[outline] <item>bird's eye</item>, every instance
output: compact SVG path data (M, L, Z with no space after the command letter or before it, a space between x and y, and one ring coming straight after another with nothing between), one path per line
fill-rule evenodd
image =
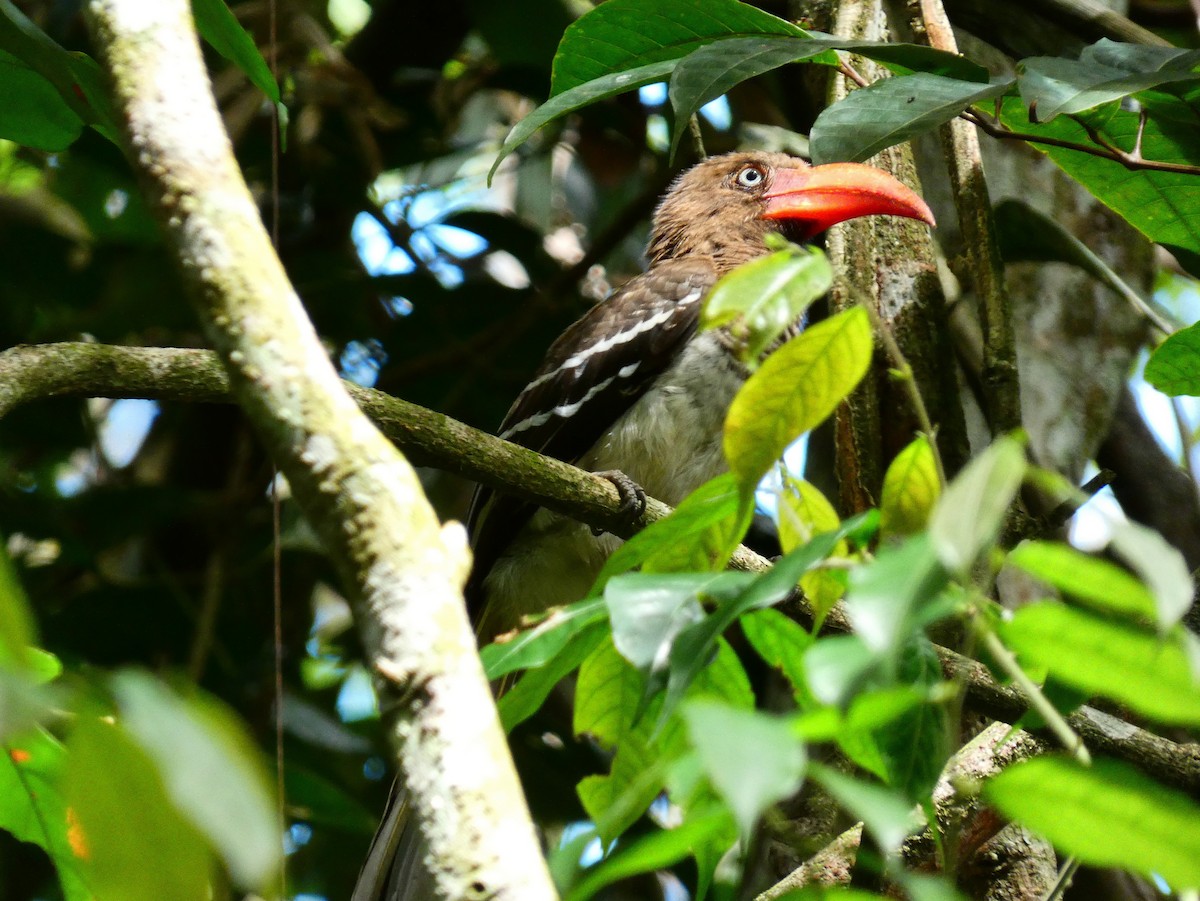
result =
M748 188L754 188L761 185L765 177L763 171L754 166L748 166L739 171L736 177L736 183L740 186Z

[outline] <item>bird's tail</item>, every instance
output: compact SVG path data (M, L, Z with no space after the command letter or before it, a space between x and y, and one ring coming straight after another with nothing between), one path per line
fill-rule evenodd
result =
M426 901L434 896L432 883L422 862L426 848L411 814L405 790L398 779L394 784L382 821L375 835L350 901Z

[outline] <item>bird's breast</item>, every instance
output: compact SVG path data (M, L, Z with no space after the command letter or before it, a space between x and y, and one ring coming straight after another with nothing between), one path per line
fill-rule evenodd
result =
M745 368L727 351L720 332L705 332L686 344L675 360L627 412L622 415L582 459L578 465L593 472L618 468L644 488L649 495L675 507L692 490L727 469L723 451L723 424L732 399L747 377Z

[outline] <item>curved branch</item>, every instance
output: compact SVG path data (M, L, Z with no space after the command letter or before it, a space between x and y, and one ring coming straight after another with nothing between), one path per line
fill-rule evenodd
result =
M195 308L228 373L230 389L281 468L355 604L358 624L377 674L391 742L404 771L416 823L429 850L425 863L440 898L551 899L555 896L473 640L461 594L470 563L465 533L457 523L441 526L411 466L372 425L346 393L272 247L234 158L213 99L187 0L92 0L87 7L89 27L110 73L131 164L179 262Z
M347 391L390 440L394 441L411 459L475 480L493 489L518 495L598 528L627 536L671 512L668 506L648 497L646 513L632 525L622 516L620 498L610 481L472 428L449 417L377 391L346 384ZM141 398L189 402L232 402L228 378L214 352L193 349L119 347L88 343L17 346L0 353L0 419L24 403L55 397ZM1200 745L1175 743L1095 709L1085 707L1068 717L1068 722L1093 751L1127 761L1170 786L1200 795ZM946 678L965 684L966 707L1011 725L1027 713L1027 704L1017 688L997 684L983 664L944 648L936 647ZM771 563L748 549L740 548L732 562L737 569L764 571ZM786 603L786 612L811 628L813 611L798 594ZM825 620L825 629L849 633L850 621L839 603Z

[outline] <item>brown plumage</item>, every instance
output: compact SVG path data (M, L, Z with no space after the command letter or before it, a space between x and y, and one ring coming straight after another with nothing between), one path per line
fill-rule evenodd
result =
M725 468L721 439L725 411L747 374L726 347L720 330L696 334L702 300L717 279L740 264L766 253L765 235L779 231L803 242L838 221L869 214L895 214L933 222L927 206L910 190L880 171L847 163L812 168L802 160L777 153L735 153L708 159L679 176L656 210L648 249L649 269L589 311L556 340L532 380L514 403L499 431L509 440L592 470L620 469L652 495L672 505ZM468 591L482 641L517 625L524 616L581 598L619 540L529 504L479 488L469 518L475 552L475 568ZM415 829L407 828L402 794L393 797L357 884L352 901L414 901L430 897L432 890L420 862L422 847Z
M927 208L914 193L881 171L853 164L814 167L787 154L754 152L717 156L692 167L676 180L655 211L647 253L649 269L593 308L553 343L537 373L515 402L500 428L501 437L591 470L621 470L654 497L672 505L726 467L721 448L721 426L730 401L747 375L727 349L728 335L722 331L696 335L702 300L718 279L740 265L768 252L764 238L775 231L802 242L841 219L869 213L894 213L933 222ZM474 538L475 570L468 591L482 640L517 625L521 617L581 598L618 540L611 536L594 537L586 527L511 498L497 498L481 487L473 501L469 524Z

